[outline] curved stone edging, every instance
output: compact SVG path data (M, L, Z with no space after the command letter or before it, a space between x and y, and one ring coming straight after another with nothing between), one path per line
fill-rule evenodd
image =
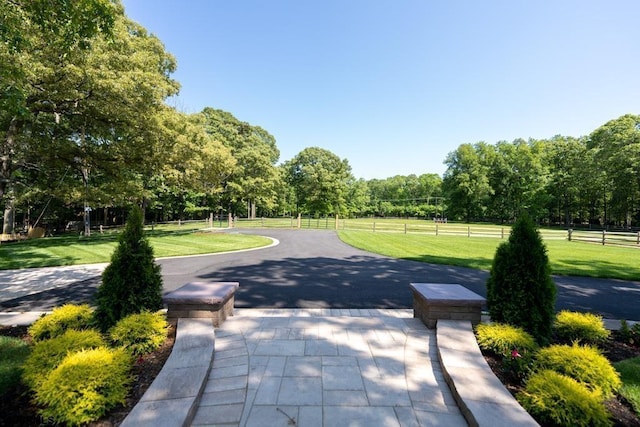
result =
M540 426L519 404L493 373L482 355L479 349L470 321L438 320L436 328L436 334L438 354L445 378L462 413L470 426L491 427L534 426Z
M171 354L160 372L144 395L125 419L121 425L123 427L145 426L164 427L189 426L194 416L211 368L215 346L215 334L212 319L188 319L180 318L177 325L176 338Z

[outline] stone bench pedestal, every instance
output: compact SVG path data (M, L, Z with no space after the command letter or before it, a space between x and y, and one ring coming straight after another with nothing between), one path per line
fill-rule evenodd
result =
M485 303L485 299L479 295L458 284L418 283L410 283L413 294L413 302L414 318L420 318L427 327L433 329L436 325L438 319L455 320L469 320L473 325L480 324L482 307Z
M234 295L239 286L239 282L190 282L175 290L166 294L162 299L168 308L167 315L168 319L187 318L211 318L215 327L219 327L227 317L233 316L233 309L235 300Z

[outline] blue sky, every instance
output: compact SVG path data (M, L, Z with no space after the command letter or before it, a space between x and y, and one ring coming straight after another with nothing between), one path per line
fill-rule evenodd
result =
M197 112L208 106L228 111L241 120L267 129L276 139L283 163L307 147L319 146L349 160L355 177L369 179L411 174L444 173L446 155L463 143L511 141L517 138L548 138L557 134L579 137L626 113L640 114L639 0L446 1L424 0L185 0L123 0L127 15L160 38L179 62L174 77L183 85L179 97L170 102L182 111Z

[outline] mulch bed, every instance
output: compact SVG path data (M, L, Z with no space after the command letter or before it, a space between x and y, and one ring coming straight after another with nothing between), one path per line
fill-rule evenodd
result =
M140 399L163 367L171 352L175 339L176 328L174 323L169 331L169 335L162 346L157 350L137 359L132 368L134 379L133 386L124 406L117 407L102 419L89 425L93 427L107 427L119 425ZM0 426L10 426L33 427L47 425L47 422L40 417L37 412L38 408L32 403L30 391L25 386L20 386L9 395L4 395L0 401ZM27 339L27 326L16 326L12 327L0 326L0 335L10 336Z
M622 396L617 396L605 402L605 405L610 413L615 427L640 427L640 418L633 410L631 406ZM613 363L627 359L640 356L640 346L627 343L613 330L611 337L605 345L601 346L604 356ZM483 351L485 359L494 373L514 396L523 389L523 385L516 379L506 375L502 367L502 361L501 357L489 352ZM554 425L542 424L543 427L555 427Z

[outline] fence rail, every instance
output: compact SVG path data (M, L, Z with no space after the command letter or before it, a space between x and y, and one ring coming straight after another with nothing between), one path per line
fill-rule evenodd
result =
M511 230L510 226L434 222L416 219L343 219L332 217L315 218L311 217L276 217L278 218L236 219L218 218L214 221L199 221L205 227L222 228L230 227L245 228L263 228L320 229L366 231L385 233L393 233L462 236L470 238L479 237L504 239L508 237ZM611 245L640 247L640 232L598 231L593 231L569 229L549 229L541 228L540 233L545 240L566 240ZM186 221L177 223L178 226L195 225L198 221Z
M640 232L612 232L604 230L600 232L596 231L583 231L568 229L568 241L580 241L596 243L625 246L640 246Z

